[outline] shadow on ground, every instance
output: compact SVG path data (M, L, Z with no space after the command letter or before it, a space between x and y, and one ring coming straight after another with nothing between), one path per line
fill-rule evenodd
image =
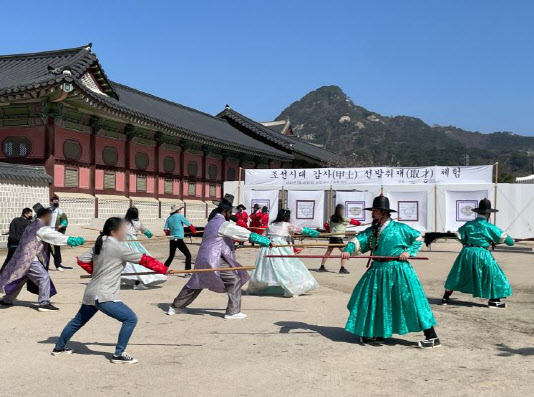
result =
M508 357L516 355L527 356L534 356L534 347L528 347L515 349L503 344L496 344L497 349L500 351L499 356Z
M459 300L454 298L451 298L451 301L447 306L471 307L483 307L487 308L487 304L476 302L472 302ZM428 298L429 303L432 305L437 305L442 306L441 303L441 298Z
M305 323L303 322L285 321L281 321L274 324L281 327L279 333L286 334L290 333L292 331L299 330L308 331L308 333L316 333L334 342L359 343L357 336L348 332L343 328L339 327L323 326ZM388 345L418 346L416 342L412 342L396 338L386 338L384 344ZM301 331L300 333L307 333Z

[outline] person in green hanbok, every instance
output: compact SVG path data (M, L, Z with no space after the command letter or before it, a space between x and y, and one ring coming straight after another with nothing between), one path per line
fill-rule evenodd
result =
M491 202L484 198L473 212L479 214L475 220L469 221L459 228L457 237L463 246L445 282L445 292L441 304L446 305L450 303L450 297L454 291L472 294L472 296L488 299L488 307L493 308L506 308L506 304L499 300L512 295L512 289L502 270L489 251L492 244L504 243L510 246L514 246L514 239L488 221L491 213L499 211L491 208Z
M441 347L441 343L434 329L436 322L421 284L414 270L408 261L409 258L415 256L421 247L423 240L420 233L407 225L391 220L390 214L395 211L390 209L388 197L381 195L374 199L372 207L365 209L372 211L373 225L356 236L345 248L342 257L347 260L352 253L371 251L371 255L395 257L391 259L376 259L369 261L368 268L356 286L347 306L350 313L345 329L359 336L361 343L379 344L392 335L424 331L425 339L417 344L421 348Z

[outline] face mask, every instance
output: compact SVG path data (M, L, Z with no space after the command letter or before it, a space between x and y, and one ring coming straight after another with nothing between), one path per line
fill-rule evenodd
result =
M54 208L58 208L59 207L59 203L53 203L52 205Z

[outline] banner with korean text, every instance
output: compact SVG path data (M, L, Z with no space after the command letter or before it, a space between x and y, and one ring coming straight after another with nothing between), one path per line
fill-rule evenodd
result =
M273 185L278 186L303 185L330 185L335 186L364 184L368 185L377 184L385 185L412 184L479 184L492 183L493 173L493 165L486 165L482 166L460 166L398 167L341 168L279 169L245 169L245 185Z

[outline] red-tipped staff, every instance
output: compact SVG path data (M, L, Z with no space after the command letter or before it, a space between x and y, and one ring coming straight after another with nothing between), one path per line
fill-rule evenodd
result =
M343 257L340 255L332 255L328 256L320 255L304 255L298 254L300 255L266 255L263 257L270 258L314 258L321 259L325 258L330 259L340 259ZM365 256L361 255L359 256L350 256L349 259L366 259L387 260L399 260L399 257L395 256ZM411 257L407 260L428 260L428 257Z

